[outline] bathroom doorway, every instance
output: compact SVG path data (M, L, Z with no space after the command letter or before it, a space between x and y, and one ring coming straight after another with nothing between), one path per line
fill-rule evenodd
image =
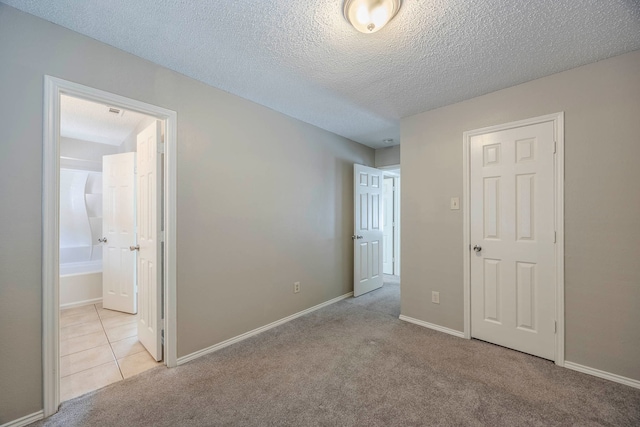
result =
M149 343L140 342L138 327L142 311L158 310L153 306L140 310L137 263L141 226L139 216L149 210L157 210L157 198L146 198L148 187L142 188L136 184L139 144L146 144L149 133L157 133L160 138L165 125L155 117L63 94L60 101L60 303L60 398L62 402L135 375L158 365L162 357L152 337Z
M160 364L175 367L175 165L176 117L174 112L62 80L45 76L44 199L43 223L44 239L43 291L45 416L55 413L60 402L134 375ZM133 240L125 243L124 234Z

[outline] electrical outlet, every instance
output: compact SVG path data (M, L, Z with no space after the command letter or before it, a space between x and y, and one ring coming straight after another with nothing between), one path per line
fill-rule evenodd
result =
M435 291L432 291L432 303L436 304L440 304L439 292Z
M300 291L300 282L295 282L293 286L293 292L295 293L299 293Z

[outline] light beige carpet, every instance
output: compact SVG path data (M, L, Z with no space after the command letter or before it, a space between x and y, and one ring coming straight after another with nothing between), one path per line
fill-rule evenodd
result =
M345 300L175 369L158 368L63 404L59 413L36 425L59 426L471 426L640 426L640 390L561 368L548 361L482 342L465 340L399 321L399 283L390 278L383 288L358 298Z

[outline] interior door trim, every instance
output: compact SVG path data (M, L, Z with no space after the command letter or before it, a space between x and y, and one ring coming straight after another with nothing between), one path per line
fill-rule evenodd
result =
M177 148L177 113L171 110L54 77L44 75L43 151L42 248L42 320L43 396L44 418L57 412L60 403L59 350L59 185L60 95L65 94L149 115L165 121L164 200L164 234L165 242L163 282L165 298L164 305L164 352L165 362L168 367L177 367L176 278L176 234Z
M564 304L564 112L556 113L469 131L463 132L463 200L462 204L463 216L463 262L464 296L464 335L465 339L471 339L471 262L470 253L471 249L470 202L470 140L474 136L552 121L554 125L555 155L554 169L555 209L556 249L555 257L556 261L556 322L557 322L554 360L556 365L564 367L565 359L565 327Z

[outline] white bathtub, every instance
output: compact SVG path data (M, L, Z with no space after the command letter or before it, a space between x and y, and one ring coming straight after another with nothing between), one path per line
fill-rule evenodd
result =
M68 308L101 302L102 298L102 259L94 259L86 261L64 262L60 264L60 308ZM73 260L75 254L83 252L82 248L61 248L60 253L60 259L66 261Z
M102 272L102 260L92 260L94 261L76 262L70 263L60 264L60 269L59 273L61 277L64 276L83 275L87 274L100 273Z

